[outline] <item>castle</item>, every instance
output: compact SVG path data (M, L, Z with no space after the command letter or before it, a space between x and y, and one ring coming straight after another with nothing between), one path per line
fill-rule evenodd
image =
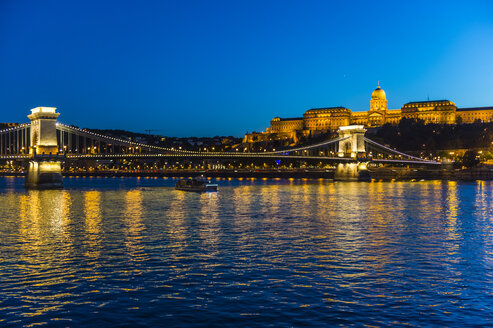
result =
M248 143L271 140L290 139L295 141L301 136L312 136L337 129L341 126L352 125L363 125L368 128L381 126L387 123L396 124L403 118L422 120L426 123L448 124L482 122L493 122L493 107L458 108L451 100L441 100L410 102L403 105L401 109L388 109L385 91L379 85L372 93L370 101L370 107L369 111L354 112L344 107L338 107L316 108L307 110L302 117L292 118L283 118L277 117L273 118L265 132L246 133L243 142Z

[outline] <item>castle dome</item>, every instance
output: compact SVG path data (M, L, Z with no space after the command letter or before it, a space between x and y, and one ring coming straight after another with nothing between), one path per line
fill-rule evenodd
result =
M380 88L379 84L378 86L372 93L371 99L374 100L386 100L386 95L384 90Z

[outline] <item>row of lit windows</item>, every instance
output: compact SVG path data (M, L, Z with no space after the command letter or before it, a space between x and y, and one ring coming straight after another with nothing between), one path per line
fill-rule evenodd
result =
M451 102L421 102L423 103L413 104L406 104L402 107L404 108L419 107L423 107L419 105L422 104L420 105L434 106L440 106L440 105L444 106L449 105L449 106L454 104Z

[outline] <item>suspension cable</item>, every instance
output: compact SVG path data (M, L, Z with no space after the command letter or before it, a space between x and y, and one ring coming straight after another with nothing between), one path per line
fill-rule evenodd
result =
M437 163L434 161L428 160L417 157L403 153L380 144L372 140L365 137L364 139L365 141L374 145L382 148L391 152L391 153L395 153L400 155L420 161L425 162L432 162Z

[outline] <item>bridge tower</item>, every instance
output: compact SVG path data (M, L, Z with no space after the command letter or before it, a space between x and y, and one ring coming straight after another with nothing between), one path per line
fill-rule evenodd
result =
M345 139L339 141L338 152L338 157L351 157L353 161L345 163L341 163L337 164L334 179L336 180L351 181L363 181L370 180L370 176L367 167L366 162L361 162L357 159L366 156L366 152L364 139L366 131L363 125L352 125L350 126L341 126L338 131L339 137Z
M353 158L360 156L365 154L366 150L365 151L364 137L367 130L365 129L363 125L352 125L350 126L343 126L339 127L338 133L340 138L346 138L343 140L339 141L338 154L339 157L344 157L348 155Z
M30 160L25 184L26 188L47 189L55 189L62 188L63 184L61 172L61 162L64 156L59 154L56 129L56 124L57 118L60 114L56 112L56 108L52 107L37 107L31 110L31 114L27 116L31 120L30 135L31 145L29 150Z

